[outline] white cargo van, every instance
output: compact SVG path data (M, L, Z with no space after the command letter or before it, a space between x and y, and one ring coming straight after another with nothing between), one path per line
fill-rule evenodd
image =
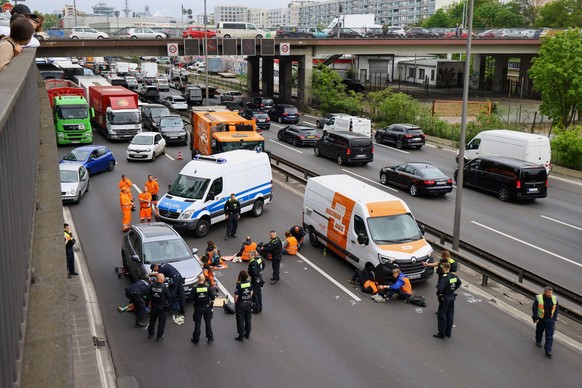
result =
M433 267L424 267L422 263L432 259L433 249L423 237L422 232L405 202L398 198L348 175L328 175L308 179L304 196L303 215L303 225L309 236L310 243L314 246L324 245L352 264L361 269L375 267L381 264L397 264L410 280L426 280L434 274Z
M327 132L338 131L350 131L371 137L371 120L369 119L346 115L331 117L325 124L322 131L329 131Z
M507 130L489 130L477 134L465 147L464 158L466 162L477 157L488 156L500 156L509 157L526 161L544 166L549 175L551 168L551 150L549 138L547 136Z
M251 212L252 216L257 217L261 215L265 204L269 203L272 198L272 173L269 158L266 153L249 150L235 150L210 156L197 156L182 169L166 193L159 201L154 211L155 220L167 223L178 230L193 231L196 237L203 237L207 235L211 225L225 219L224 204L234 192L241 205L241 213Z

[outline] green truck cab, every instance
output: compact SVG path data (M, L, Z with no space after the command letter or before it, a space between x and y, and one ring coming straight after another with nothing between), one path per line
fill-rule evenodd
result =
M52 110L57 142L58 145L73 144L91 144L93 140L92 129L90 120L94 115L93 110L89 108L87 100L85 99L83 89L71 81L65 80L48 80L45 81Z

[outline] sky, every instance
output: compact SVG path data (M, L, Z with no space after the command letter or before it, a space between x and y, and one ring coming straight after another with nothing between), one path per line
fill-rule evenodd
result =
M128 0L128 7L132 12L139 11L143 11L145 6L149 5L151 13L156 16L173 16L179 18L181 14L181 6L183 3L184 7L192 9L193 15L204 14L203 0L165 0L161 1L145 0ZM51 13L56 10L61 10L65 4L73 5L73 0L26 0L24 3L32 10L37 10L43 13ZM81 12L92 13L92 7L100 2L104 2L109 6L115 7L115 9L120 11L125 8L125 0L75 0L77 9ZM286 8L289 0L252 0L252 8ZM207 0L207 13L213 13L214 7L220 5L249 5L248 0Z

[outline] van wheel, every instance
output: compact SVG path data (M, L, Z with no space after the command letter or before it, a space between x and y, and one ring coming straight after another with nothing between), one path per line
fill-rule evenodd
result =
M383 185L387 185L388 182L387 177L385 173L381 173L380 176L380 181Z
M315 232L316 231L311 230L309 234L309 240L312 247L317 248L320 246L320 243Z
M509 199L509 192L507 188L508 187L502 186L498 189L498 199L504 202L507 202Z
M209 221L206 219L200 219L198 222L194 231L195 236L199 238L201 238L205 237L209 233L210 225Z
M398 149L402 149L404 145L403 142L401 138L398 138L396 141L396 148Z
M254 217L258 217L262 215L264 208L263 201L261 200L256 200L251 211L251 215Z
M320 157L321 155L318 147L314 147L314 152L316 157Z
M418 196L418 189L416 185L415 184L411 184L409 188L409 193L413 196L415 197Z
M343 159L340 154L339 156L338 154L337 159L337 161L336 159L338 165L343 165L344 163Z

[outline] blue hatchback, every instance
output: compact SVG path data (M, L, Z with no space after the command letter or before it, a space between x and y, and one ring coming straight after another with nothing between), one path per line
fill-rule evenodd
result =
M116 164L115 158L112 152L105 146L93 145L89 145L76 148L72 150L62 159L60 163L80 163L86 168L90 175L106 170L113 171Z

